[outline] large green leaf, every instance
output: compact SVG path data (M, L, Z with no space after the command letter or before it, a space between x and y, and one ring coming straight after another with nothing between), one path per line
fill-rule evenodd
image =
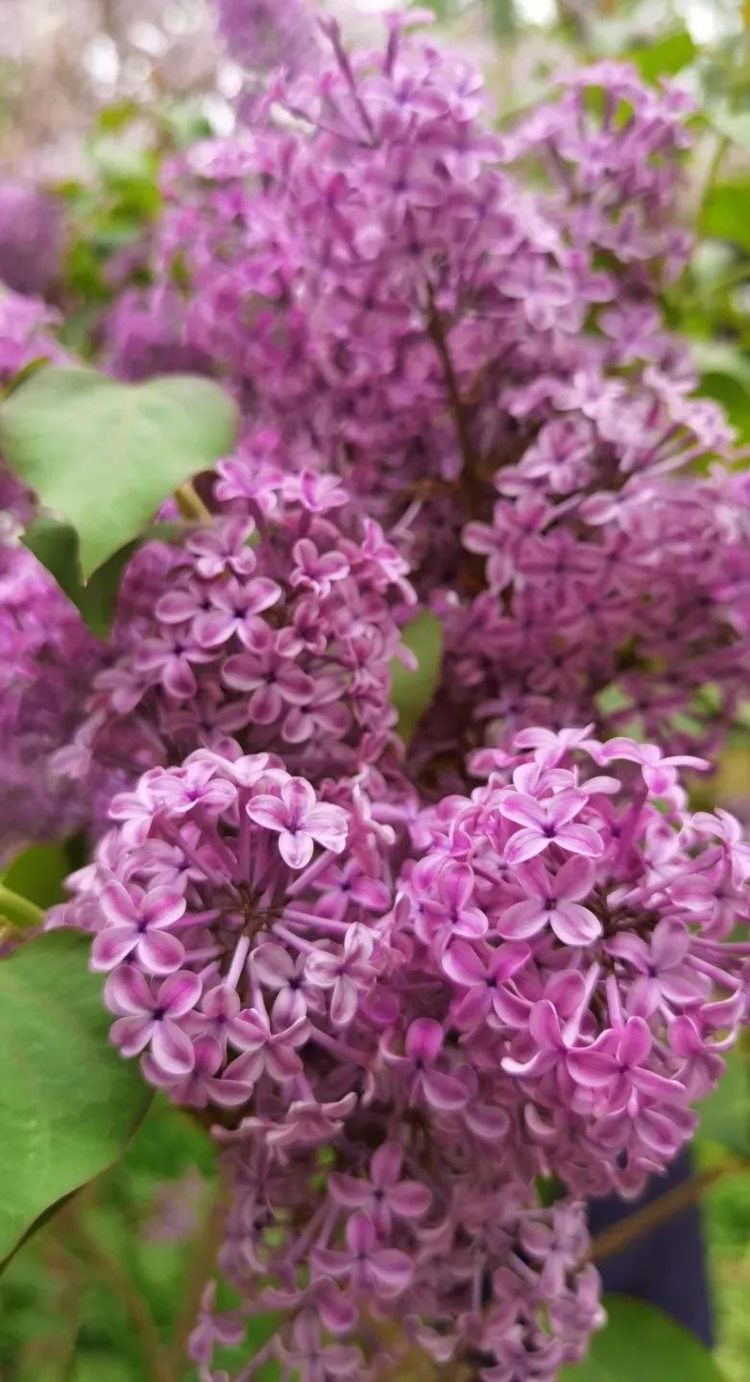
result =
M562 1370L559 1382L726 1382L712 1356L693 1335L658 1309L624 1296L605 1297L608 1320L606 1327L594 1337L589 1355L585 1362Z
M720 239L725 239L746 250L750 248L750 220L748 216L748 205L750 201L750 180L743 178L714 185L708 193L701 211L701 228L704 234Z
M402 630L402 640L416 661L415 668L407 667L396 658L391 664L392 687L391 700L398 713L398 732L404 743L409 743L435 692L441 666L443 633L440 621L431 613L424 610Z
M37 1221L58 1202L104 1170L118 1158L147 1109L151 1096L139 1075L137 1065L122 1060L108 1040L109 1017L102 1005L100 980L88 971L88 938L78 933L58 931L43 935L18 949L0 964L0 1184L0 1263L8 1258Z
M46 508L67 518L78 533L81 568L84 582L115 553L140 534L165 498L193 475L208 468L232 447L236 430L236 408L229 396L215 382L198 376L176 375L157 378L142 384L124 384L84 368L44 368L25 381L0 407L0 449L16 474L35 491Z

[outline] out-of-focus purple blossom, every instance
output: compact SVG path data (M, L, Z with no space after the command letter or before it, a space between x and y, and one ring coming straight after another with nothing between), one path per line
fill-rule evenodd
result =
M61 269L64 230L60 204L51 196L35 187L6 179L0 179L0 279L9 288L19 293L44 297L52 287Z
M101 653L79 615L44 568L17 540L0 544L0 735L3 745L3 768L0 777L0 859L6 860L30 841L62 838L90 818L92 781L82 781L73 786L60 780L53 768L54 755L70 740L80 721L86 694L101 661Z

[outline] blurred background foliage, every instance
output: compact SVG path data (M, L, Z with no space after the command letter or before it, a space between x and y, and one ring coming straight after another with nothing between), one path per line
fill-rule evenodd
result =
M159 172L164 156L203 135L229 133L243 73L215 45L208 0L0 0L0 167L19 178L42 182L65 203L65 264L53 295L65 309L67 340L72 349L95 355L99 317L123 282L139 283L146 271L136 249L160 212ZM688 271L668 291L664 305L671 325L694 342L704 391L723 402L738 433L741 465L750 460L750 2L725 0L432 0L440 29L486 70L490 95L501 123L546 95L558 76L579 62L616 57L634 61L648 82L672 77L695 95L694 148L686 161L682 215L697 235ZM193 1375L179 1360L213 1250L220 1211L212 1148L200 1125L157 1100L120 1163L68 1203L16 1253L0 1281L0 1382L188 1382ZM750 1054L735 1052L726 1080L705 1109L697 1149L697 1175L688 1190L704 1204L719 1337L717 1364L727 1382L750 1380ZM6 875L7 884L44 907L57 899L64 871L80 862L74 841L69 859L45 846L25 853ZM750 691L747 713L711 786L710 796L750 821ZM338 8L350 31L373 25L379 0L340 0ZM617 1382L633 1376L602 1354L576 1376ZM625 1340L633 1328L626 1311L613 1311L613 1338ZM269 1322L256 1322L239 1357L262 1343ZM680 1365L683 1382L699 1382L710 1375L688 1362ZM644 1361L637 1371L641 1382L668 1382Z

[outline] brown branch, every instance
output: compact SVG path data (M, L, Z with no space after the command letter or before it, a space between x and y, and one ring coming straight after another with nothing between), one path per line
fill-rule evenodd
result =
M434 345L442 368L450 409L455 422L458 440L463 462L462 477L462 492L469 517L482 517L484 512L484 490L479 472L479 465L472 441L469 414L460 390L440 316L435 303L433 291L429 287L429 309L427 317L427 332Z
M626 1247L670 1219L686 1207L699 1201L710 1187L724 1177L747 1169L747 1163L734 1161L709 1168L698 1173L682 1184L668 1191L649 1204L598 1234L592 1241L590 1255L592 1261L599 1261Z

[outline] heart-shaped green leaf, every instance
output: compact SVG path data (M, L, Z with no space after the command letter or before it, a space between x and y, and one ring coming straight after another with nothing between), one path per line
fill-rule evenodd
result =
M76 932L56 931L31 941L0 962L0 1184L0 1264L7 1259L39 1218L55 1204L110 1166L119 1156L146 1111L151 1096L134 1063L123 1061L107 1038L110 1019L103 1006L100 980L87 969L88 938Z
M608 1319L605 1329L594 1336L588 1356L584 1363L564 1368L560 1375L560 1382L644 1382L724 1382L723 1375L712 1356L693 1334L656 1308L625 1296L613 1295L604 1298Z
M221 455L232 449L236 430L236 410L233 401L215 382L199 376L171 375L136 384L125 384L84 368L45 368L32 375L0 405L0 450L13 470L39 497L44 506L68 519L78 533L81 569L84 582L115 553L140 534L163 501L193 475L210 468Z

